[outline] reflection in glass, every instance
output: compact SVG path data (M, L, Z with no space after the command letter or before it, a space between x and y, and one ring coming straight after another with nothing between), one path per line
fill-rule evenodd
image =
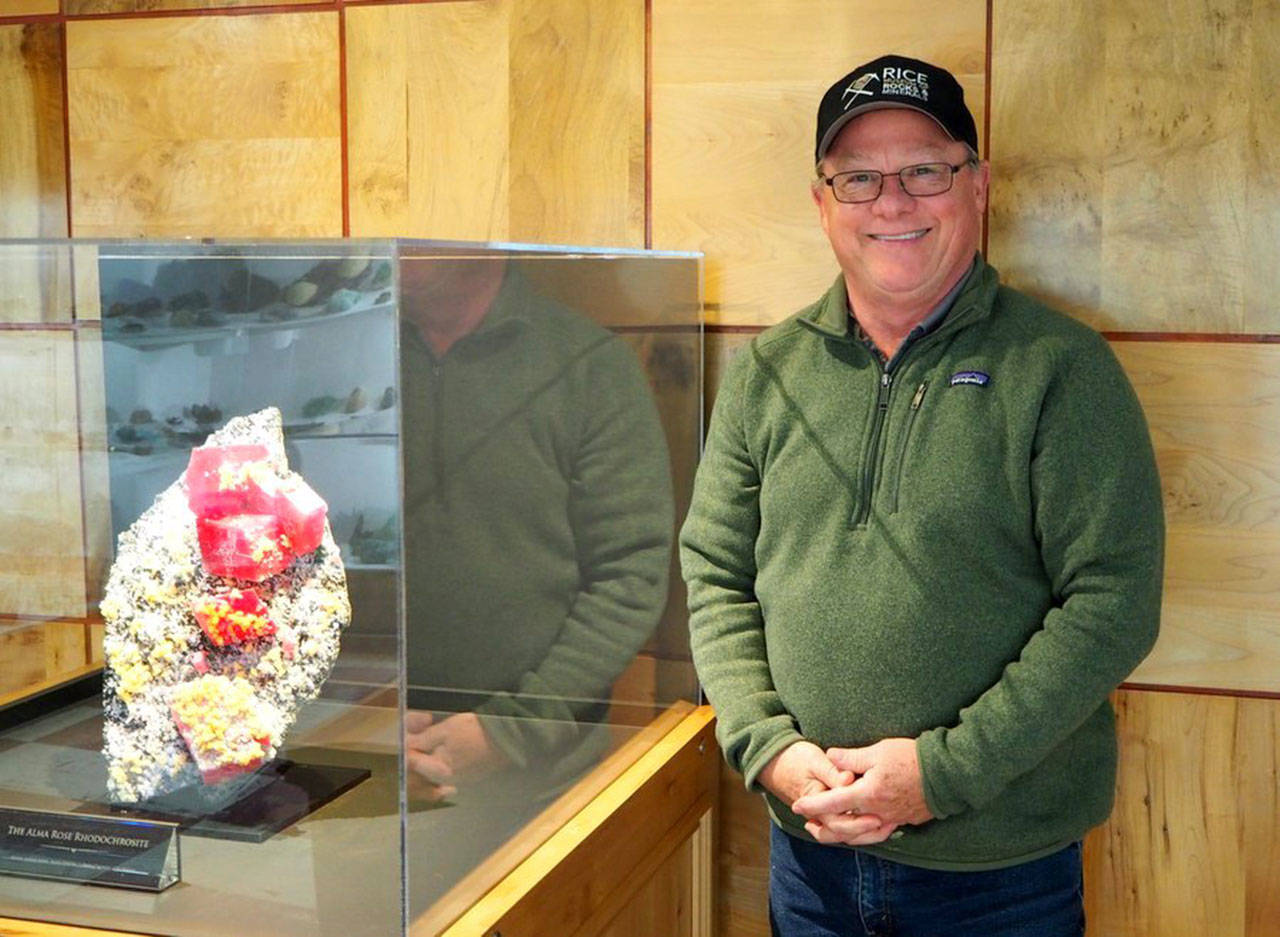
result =
M154 895L0 875L0 915L188 937L235 932L246 937L395 934L416 919L418 933L437 932L551 831L530 821L599 788L624 767L641 730L697 698L671 541L686 504L698 453L702 382L698 259L690 255L376 241L287 243L0 242L1 454L9 497L0 528L0 806L82 813L113 810L103 752L104 707L119 707L119 693L101 687L103 586L118 555L116 540L187 467L190 451L235 417L277 407L282 417L287 461L328 504L328 527L345 572L352 616L319 697L302 704L277 756L232 787L211 772L208 796L125 805L133 811L182 811L183 885ZM288 819L257 835L229 834L219 810L242 810L265 790ZM316 770L310 780L282 773L284 763Z

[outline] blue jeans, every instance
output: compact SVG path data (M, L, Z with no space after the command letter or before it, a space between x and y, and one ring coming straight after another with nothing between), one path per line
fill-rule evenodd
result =
M771 824L770 915L773 937L1084 937L1084 923L1081 848L1079 842L1048 856L1008 868L970 872L928 870L875 857L863 851L825 846L790 836Z

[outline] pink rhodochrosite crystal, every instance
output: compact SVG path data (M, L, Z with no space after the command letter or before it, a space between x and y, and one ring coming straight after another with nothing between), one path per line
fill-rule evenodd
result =
M207 445L192 450L185 477L189 506L197 517L222 517L230 514L243 513L265 479L274 480L274 473L267 461L268 455L266 447L261 445L236 445L220 446ZM260 497L254 500L261 502L266 500Z
M197 531L204 564L213 574L257 581L282 571L296 556L311 553L321 544L328 506L297 474L280 475L269 464L265 447L254 445L205 446L193 449L186 474L188 503L197 520Z
M272 505L275 515L280 518L293 549L298 554L308 553L319 547L325 528L327 505L308 484L296 475L281 484L275 495Z
M137 802L191 785L216 784L250 772L275 757L302 704L317 696L338 655L340 631L351 621L345 572L327 523L325 502L286 464L280 413L273 408L232 420L192 454L188 468L121 537L100 610L105 621L104 742L110 795L116 802Z
M256 581L283 572L295 558L284 526L274 514L239 514L218 518L196 517L196 529L203 565L213 575Z

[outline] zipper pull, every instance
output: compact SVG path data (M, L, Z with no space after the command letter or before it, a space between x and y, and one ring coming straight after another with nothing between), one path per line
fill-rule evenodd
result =
M880 391L878 395L878 408L883 411L887 409L888 405L888 396L892 382L892 374L885 372L881 374Z
M927 389L928 383L927 381L920 384L911 402L910 409L914 411L919 409Z

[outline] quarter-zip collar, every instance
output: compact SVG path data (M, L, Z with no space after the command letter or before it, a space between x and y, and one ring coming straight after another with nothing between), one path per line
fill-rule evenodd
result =
M985 262L980 255L975 255L974 265L964 280L949 312L935 330L939 332L956 329L987 316L998 287L998 275L996 269ZM844 341L856 341L849 313L849 301L842 273L821 300L799 315L798 321L805 326L827 337Z

